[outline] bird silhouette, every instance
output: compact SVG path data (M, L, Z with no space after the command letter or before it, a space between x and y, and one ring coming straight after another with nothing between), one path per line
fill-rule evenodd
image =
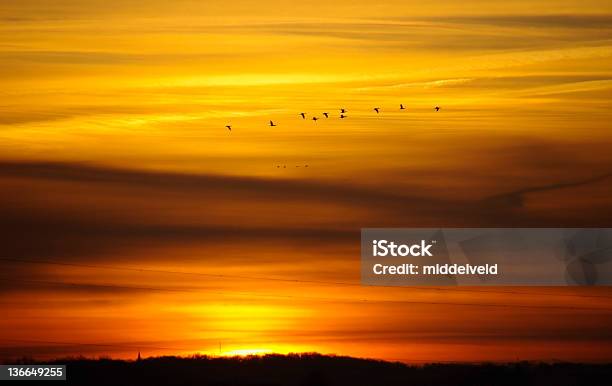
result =
M313 117L312 120L316 122L319 118L317 117Z
M271 120L270 119L269 124L271 127L275 127L277 125Z
M324 118L328 118L329 116L330 115L326 112L325 112L322 114L326 117Z
M226 125L225 127L231 132L232 129L230 125Z
M405 108L403 104L400 104L400 109L402 110L406 109Z
M346 116L342 114L340 116L341 120L342 119L346 118Z
M343 109L340 109L341 114L343 114L347 112L346 109L342 108Z
M440 110L440 107L439 106L435 106L434 108L436 111L436 112Z
M377 115L378 114L380 109L381 108L377 107L372 110L376 111Z
M304 120L305 118L305 116L306 114L302 112L302 113L299 114L301 115Z

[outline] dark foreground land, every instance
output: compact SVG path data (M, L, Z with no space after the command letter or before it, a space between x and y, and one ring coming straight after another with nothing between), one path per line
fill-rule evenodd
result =
M482 385L552 385L556 386L583 385L589 386L612 385L612 365L558 363L552 364L523 362L507 364L430 364L422 366L410 366L400 363L313 354L271 355L255 357L221 358L198 356L188 358L170 357L149 358L138 361L78 359L59 360L45 363L67 365L68 381L45 381L40 384L101 385L230 385L234 386L275 385L310 386L334 385L369 386L420 385L442 385L446 386L463 385L477 386ZM19 380L20 385L33 383Z

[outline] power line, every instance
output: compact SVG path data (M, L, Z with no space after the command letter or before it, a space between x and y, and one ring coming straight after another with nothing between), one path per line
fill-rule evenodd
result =
M344 303L365 303L427 305L458 306L483 307L512 308L540 309L582 311L607 311L612 312L612 308L594 307L579 307L548 305L505 304L495 303L450 302L434 301L401 300L393 299L371 299L363 298L349 299L322 297L312 297L288 295L268 294L248 292L232 291L224 291L201 289L173 289L157 287L145 287L125 286L108 283L79 283L63 282L45 281L22 279L0 278L0 280L33 284L57 285L62 286L78 286L108 288L136 290L198 293L204 291L214 294L226 296L231 295L243 295L249 297L263 297L285 299L305 300Z
M154 273L208 277L231 279L284 282L306 284L332 285L364 288L361 284L345 282L296 279L252 276L204 273L199 272L177 271L146 268L121 267L117 266L87 264L45 260L32 260L8 258L0 258L0 261L18 263L55 265L76 267L92 269L100 269L147 273ZM376 286L379 287L384 287L414 289L422 291L439 291L458 292L500 294L526 295L532 295L534 294L517 291L487 290L456 288L401 286ZM595 298L612 299L612 296L598 295L568 294L559 294L547 292L538 292L539 295L566 297Z
M4 338L0 338L0 341L22 343L50 344L61 345L85 346L102 347L111 347L127 349L148 349L161 350L184 351L193 351L192 349L172 347L149 346L147 345L130 345L107 343L84 343L76 342L54 341L40 340L20 339Z
M150 291L173 292L199 292L200 290L191 289L167 288L144 286L146 287L138 286L131 286L119 285L111 283L86 283L64 282L41 280L6 278L0 278L1 281L16 282L32 284L53 285L80 287L105 288L122 289L133 290Z

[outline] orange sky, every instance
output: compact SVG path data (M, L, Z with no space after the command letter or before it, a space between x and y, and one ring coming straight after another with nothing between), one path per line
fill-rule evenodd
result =
M379 226L611 226L612 211L611 122L612 9L608 1L536 1L438 1L436 7L417 1L234 1L103 1L26 1L0 3L0 223L4 253L0 262L0 358L17 355L44 357L81 354L133 357L139 349L144 355L311 351L410 361L550 359L609 361L611 357L612 290L608 288L376 288L359 286L359 228ZM301 111L320 116L328 110L332 117L314 122L298 117ZM348 108L348 119L338 120L339 108Z

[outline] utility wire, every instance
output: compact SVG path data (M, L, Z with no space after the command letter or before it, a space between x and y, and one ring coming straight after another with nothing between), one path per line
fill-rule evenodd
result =
M559 305L537 305L515 304L486 303L427 301L387 299L371 299L363 298L349 299L322 297L313 297L286 295L255 293L251 292L227 291L221 291L213 290L209 293L226 296L231 295L243 295L249 297L263 297L285 299L320 301L342 303L364 303L430 305L459 306L484 307L515 308L540 309L582 311L597 311L612 312L612 308L594 307L575 307ZM65 282L45 281L22 279L0 278L1 281L17 282L29 284L36 284L66 286L76 286L124 289L133 290L156 291L179 292L200 293L208 289L195 290L197 289L174 289L158 287L147 287L125 286L108 283L79 283Z
M8 258L0 258L0 261L16 263L54 265L76 267L92 269L99 269L125 271L147 273L155 273L179 275L184 275L230 279L284 282L306 284L315 284L354 287L364 288L362 284L347 282L327 281L281 278L254 276L219 274L183 271L179 271L144 268L124 267L104 265L97 265L44 260L32 260ZM384 287L414 289L422 291L437 291L460 292L477 293L500 294L531 295L534 294L518 291L488 290L457 288L401 286L376 286L379 287ZM537 295L541 295L565 297L593 298L612 299L612 296L598 295L568 294L559 294L547 292L538 292Z

